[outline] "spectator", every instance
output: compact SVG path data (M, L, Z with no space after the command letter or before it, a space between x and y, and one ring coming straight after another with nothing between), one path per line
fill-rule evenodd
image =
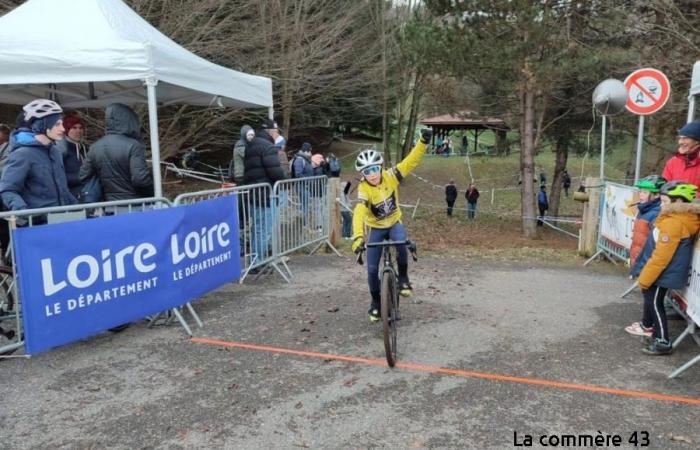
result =
M81 188L82 184L79 175L80 169L87 155L87 146L83 143L84 129L84 124L81 118L77 115L67 115L63 121L65 132L64 138L57 142L57 146L61 152L67 180L70 191L76 199L80 199Z
M10 143L9 142L11 130L8 126L4 124L0 124L0 170L3 165L6 159L9 154Z
M84 183L97 176L101 184L104 200L108 201L125 200L149 197L153 196L153 184L152 175L147 165L145 155L145 147L140 138L140 123L137 115L129 106L119 103L112 103L105 108L105 121L106 135L91 145L84 163L80 171L80 179Z
M299 150L290 163L291 178L305 178L313 176L313 169L311 161L311 157L312 147L310 143L304 142ZM310 194L310 186L305 182L303 183L297 183L297 192L301 206L303 217L303 223L305 227L307 225Z
M312 222L317 229L321 229L326 215L324 210L322 202L324 194L323 189L324 184L322 179L316 179L311 181L311 189L310 196L314 205L314 221ZM322 176L327 175L328 171L327 164L322 154L314 154L311 158L312 167L314 176Z
M678 130L678 144L677 153L666 162L662 175L667 180L681 181L700 186L700 159L697 157L700 150L700 121L696 121L685 124L682 128Z
M467 213L469 219L474 219L475 217L477 202L480 194L476 187L474 183L470 183L469 187L465 192L465 197L467 200L468 208Z
M462 136L462 147L465 154L468 150L468 145L469 143L467 135L466 134Z
M689 183L672 181L663 185L660 190L662 208L655 223L655 229L650 235L639 258L639 264L645 262L638 279L646 304L653 304L652 313L653 329L651 343L642 351L651 355L664 355L672 353L672 348L667 323L664 301L668 289L682 289L686 287L693 251L695 236L700 228L700 204L693 202L697 194L697 186Z
M275 140L275 145L277 148L277 155L286 178L290 178L290 167L288 158L286 152L286 140L279 132Z
M310 143L304 142L301 147L301 148L294 157L291 162L291 178L301 178L313 176L313 168L311 162L312 147Z
M562 182L563 182L563 187L565 191L565 197L568 198L569 196L569 190L571 186L571 178L567 170L564 170Z
M24 106L24 119L31 128L19 128L12 136L13 146L6 161L0 182L0 195L7 210L18 210L40 208L75 204L76 200L68 188L60 151L54 143L64 136L62 109L56 102L44 99L37 99Z
M254 139L255 135L255 131L248 125L242 125L240 132L240 139L235 144L233 150L232 166L233 166L232 176L234 181L237 185L242 185L244 182L244 162L246 145Z
M447 215L452 216L453 209L457 196L457 189L455 186L454 181L455 180L451 179L448 184L445 188L445 193L447 205Z
M638 181L635 186L639 189L640 201L637 205L638 213L634 221L632 233L632 243L630 249L630 275L633 279L638 277L646 261L638 258L646 242L654 227L654 223L661 207L661 202L659 196L660 188L667 182L662 178L656 175L652 175ZM645 299L642 320L639 322L635 322L625 328L626 332L633 335L651 337L653 325L653 298Z
M331 152L328 156L327 160L329 175L331 177L339 177L341 170L341 166L340 162L336 156Z
M546 191L546 186L542 185L538 194L537 200L539 212L539 217L537 221L537 226L543 226L543 220L545 213L548 209L549 206Z
M539 179L540 185L541 186L546 186L547 178L546 180L546 175L545 171L543 167L540 167Z
M351 181L344 181L340 183L340 195L341 213L343 224L342 237L349 240L352 236L352 207L348 197L351 186Z
M265 119L262 123L253 140L247 144L245 151L244 170L244 183L248 185L260 183L268 183L272 185L277 181L286 179L277 154L277 149L274 144L274 140L279 134L276 123L271 119ZM271 205L269 197L264 194L254 199L253 229L251 231L251 247L260 261L269 257L268 249L273 223L273 209L275 205Z

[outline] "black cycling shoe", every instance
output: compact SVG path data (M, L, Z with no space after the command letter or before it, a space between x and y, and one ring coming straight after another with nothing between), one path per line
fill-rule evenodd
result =
M657 356L660 355L667 355L671 354L673 350L671 342L661 340L659 339L655 339L650 342L649 346L642 349L643 352L649 355Z
M369 320L373 323L375 323L381 320L381 314L379 309L375 308L370 308L368 312L369 318Z
M402 282L404 283L400 283L399 292L400 295L405 297L409 297L413 295L413 289L410 283L408 282Z

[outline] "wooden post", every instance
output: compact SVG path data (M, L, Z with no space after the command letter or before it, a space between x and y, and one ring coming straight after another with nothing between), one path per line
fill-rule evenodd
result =
M598 233L600 198L602 187L600 186L601 180L595 177L586 177L585 184L589 199L584 205L580 243L579 244L579 253L584 256L589 257L593 255L596 251Z
M336 177L329 178L328 184L329 188L329 198L331 203L329 208L330 214L330 241L332 245L337 247L341 241L342 237L342 221L340 199L340 178Z

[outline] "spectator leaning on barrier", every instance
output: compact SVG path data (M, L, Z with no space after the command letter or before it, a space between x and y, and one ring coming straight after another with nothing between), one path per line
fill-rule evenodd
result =
M447 215L452 216L453 209L455 202L457 198L457 189L454 183L454 179L450 179L448 184L445 188L445 192L447 207Z
M231 175L234 181L238 185L242 185L244 182L244 165L246 145L254 139L255 133L253 129L248 125L242 125L240 132L240 139L235 144L233 149L232 164L232 170Z
M635 219L632 234L632 243L630 249L630 277L633 279L638 277L646 261L638 258L650 234L653 230L655 221L661 208L660 189L667 181L656 175L651 175L638 181L635 186L639 189L640 201L637 205L638 213ZM635 322L625 328L626 332L633 335L651 337L653 326L652 312L653 308L652 299L645 300L641 322Z
M694 121L683 126L678 132L678 144L677 153L666 162L662 175L667 180L681 181L700 186L700 159L698 155L700 151L700 121Z
M30 209L75 204L76 200L68 189L62 157L55 143L64 136L62 108L51 100L37 99L24 106L24 119L32 129L20 128L13 133L12 146L0 179L0 195L5 206L10 210Z
M290 178L290 170L289 161L286 152L286 139L281 135L278 129L278 134L275 140L275 145L277 149L277 155L280 162L280 166L284 172L286 178Z
M300 149L291 161L291 178L301 178L313 176L313 169L311 161L312 147L310 143L304 142Z
M275 182L286 178L277 155L277 149L273 141L278 134L277 125L272 119L265 119L255 137L246 147L244 163L244 183L248 185L260 183L268 183L273 186ZM260 197L255 196L253 200L257 202L253 207L253 227L251 235L251 247L261 261L268 256L268 245L270 240L273 223L273 205L269 205L270 199L264 195Z
M105 112L106 135L91 145L86 159L80 171L80 180L84 183L97 174L101 185L105 201L125 200L149 197L153 195L153 185L152 176L145 159L145 147L140 138L140 123L137 115L129 106L119 103L114 103L107 106Z
M653 333L649 345L642 350L651 355L663 355L671 353L672 349L664 304L664 299L668 289L681 289L686 286L693 253L694 241L700 227L700 203L693 203L697 193L697 186L683 182L673 181L663 185L660 190L662 207L655 223L655 229L650 235L637 263L643 265L638 281L645 300L652 307Z
M84 124L80 117L76 115L68 115L64 117L63 124L65 132L64 138L57 142L57 146L61 152L69 188L72 194L77 198L79 198L82 184L79 175L80 169L87 155L87 146L83 143L84 129Z

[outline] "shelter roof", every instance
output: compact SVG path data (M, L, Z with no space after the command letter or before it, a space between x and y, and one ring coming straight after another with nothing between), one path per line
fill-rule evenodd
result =
M494 129L509 130L510 128L503 119L495 117L482 117L471 111L465 111L460 113L450 114L445 114L424 119L419 122L423 125L446 129Z

